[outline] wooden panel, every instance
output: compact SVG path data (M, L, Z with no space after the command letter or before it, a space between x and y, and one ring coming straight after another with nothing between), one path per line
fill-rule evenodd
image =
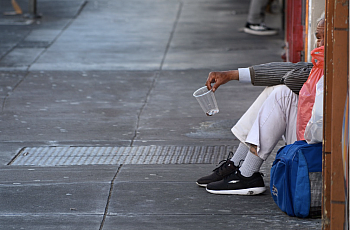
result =
M330 229L330 206L331 208L330 201L330 188L331 164L331 154L326 152L323 156L323 172L322 170L323 176L323 182L324 186L323 188L322 205L322 209L323 229Z
M345 199L344 176L342 156L342 127L347 89L347 85L348 77L347 73L348 61L348 49L343 49L347 46L348 36L348 32L344 30L338 30L338 25L334 24L335 28L333 32L334 37L333 46L333 77L332 112L333 110L332 119L332 160L331 197L331 229L341 229L336 226L345 223ZM340 10L336 10L335 15L339 15L339 11L343 14L343 8ZM341 26L344 24L340 22ZM342 204L338 202L344 202Z
M334 24L335 28L340 28L347 29L348 27L348 7L349 1L347 0L337 0L335 4L335 5ZM347 42L345 43L343 43L343 45L347 44Z
M344 229L344 221L340 221L339 220L340 218L336 216L332 215L331 224L331 229L338 230ZM333 213L337 212L342 213L342 217L340 217L344 220L344 215L345 211L344 208L344 204L332 203L331 206L332 206L331 211Z
M332 1L327 1L326 8L326 17L325 34L326 32L325 41L325 87L324 120L324 151L330 153L331 151L331 124L332 118L331 120L332 109L331 105L332 97L332 90L333 80L332 76L333 72L333 42L332 38L333 24L332 16L333 18L334 2Z
M326 1L326 15L325 34L326 32L325 41L325 87L324 96L325 94L324 103L324 135L323 150L324 154L323 163L323 198L322 209L323 229L328 230L330 229L331 199L331 153L332 141L331 137L332 131L332 92L333 80L332 76L333 72L333 43L332 39L333 23L332 16L333 18L334 5L334 1Z
M345 218L345 199L344 178L342 156L342 125L347 88L348 76L348 9L348 1L326 1L326 16L325 67L325 81L326 85L325 89L324 126L324 148L323 171L324 180L323 185L323 229L343 229Z

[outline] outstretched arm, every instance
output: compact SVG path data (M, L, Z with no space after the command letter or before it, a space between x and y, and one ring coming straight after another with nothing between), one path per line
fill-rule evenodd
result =
M224 71L214 72L210 72L205 85L206 85L209 90L213 89L213 93L221 85L226 83L232 80L237 80L245 82L250 82L256 86L271 86L275 85L284 84L288 86L292 91L298 94L300 89L308 77L313 64L305 62L294 63L288 62L273 62L271 63L257 65L247 68L240 68L237 70ZM242 74L241 79L240 78L241 73Z
M231 70L229 71L211 72L210 72L205 85L207 86L208 90L212 90L214 93L218 87L223 84L227 83L228 81L235 80L239 80L239 74L238 70ZM214 83L214 85L213 86L210 84Z
M297 63L283 62L273 62L268 64L256 65L250 67L251 79L252 84L258 86L271 86L280 84L284 84L288 86L292 91L298 94L300 89L304 83L308 78L310 72L313 65L312 63L302 62Z

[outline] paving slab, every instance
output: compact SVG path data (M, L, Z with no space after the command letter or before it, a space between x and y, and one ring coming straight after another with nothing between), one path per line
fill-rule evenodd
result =
M204 229L213 229L217 230L224 229L267 229L265 230L274 229L301 229L305 230L310 229L320 229L320 222L316 227L313 221L307 220L300 221L298 220L286 220L289 219L283 216L265 215L251 215L253 214L242 215L224 214L228 210L223 210L223 214L214 215L216 214L200 215L202 214L186 215L177 214L169 215L131 215L109 216L106 219L103 229L113 229L116 227L123 229L133 230L140 229L157 229L174 230L191 229L195 230ZM231 205L226 203L227 206Z
M209 70L185 70L183 71L166 71L161 74L151 71L59 71L49 71L31 72L27 74L19 73L3 74L7 80L1 82L4 97L3 102L1 123L3 127L0 138L4 143L15 139L22 142L29 142L49 145L55 143L85 141L87 145L98 144L109 142L115 145L128 146L132 140L135 145L148 145L152 144L161 145L194 145L198 144L213 145L231 144L238 140L231 134L230 129L263 89L263 87L254 87L248 84L234 83L230 85L220 87L216 95L220 111L218 115L208 118L202 111L198 103L192 95L195 90L203 85ZM244 95L244 91L249 91L249 95Z
M21 185L14 181L14 184L10 186L1 186L1 203L2 211L0 214L5 215L14 213L18 215L28 214L39 214L46 213L55 214L70 213L74 212L90 214L96 214L103 215L110 187L108 183L72 183L52 184L50 183L38 186L37 184L31 185Z
M242 30L245 24L249 5L249 1L234 1L234 5L231 1L221 1L219 4L212 1L203 1L199 6L191 1L184 1L181 12L163 67L164 70L187 69L232 69L244 66L249 66L253 63L257 64L263 62L276 61L276 55L279 56L283 45L280 36L267 37L265 36L258 36L259 43L256 42L257 38L243 33ZM281 21L273 15L267 15L266 20L267 24L276 28L281 28ZM263 60L258 60L255 55L258 52L265 53ZM243 40L247 42L244 44L237 42ZM192 15L197 15L195 19Z
M64 1L50 1L44 0L37 4L37 13L45 15L39 20L31 20L31 23L19 23L26 20L22 16L28 13L29 6L29 2L25 0L17 0L18 4L23 10L23 15L6 16L2 13L13 11L12 5L8 2L3 1L2 3L0 21L0 25L6 36L0 44L0 69L5 70L17 70L26 71L46 50L50 45L54 43L57 38L79 12L86 2L82 0Z
M164 54L164 50L167 45L180 2L176 1L158 1L150 0L145 4L141 4L137 1L102 1L88 2L79 16L69 27L65 29L53 45L42 54L35 63L29 68L32 70L97 70L123 69L132 70L159 69ZM82 38L78 44L71 39L78 36ZM57 57L65 61L56 62ZM117 10L123 8L122 14ZM114 33L117 29L118 33Z
M214 145L220 142L229 145L232 141L237 140L232 134L229 127L232 127L249 107L249 104L252 103L263 89L263 87L253 87L249 84L235 83L225 86L220 87L216 93L216 97L220 112L216 115L212 117L206 116L200 107L197 101L192 95L194 91L203 86L208 76L209 70L184 70L180 71L163 71L157 79L154 87L150 93L148 102L144 108L141 115L137 134L134 143L139 145L144 144L154 144L159 145L179 141L185 145L191 143L199 143L207 145ZM249 91L249 95L242 93Z
M51 214L29 214L27 215L10 215L0 216L0 220L1 224L0 229L3 230L15 229L22 230L28 229L37 230L65 230L69 229L82 230L96 230L100 228L102 216L100 215L90 215L68 214L57 214L59 215Z
M103 219L112 181L118 170L119 165L112 166L90 166L68 167L26 167L4 166L0 168L0 204L1 208L0 213L1 229L98 229Z
M2 198L0 202L2 208L0 212L1 215L16 214L20 215L35 214L57 214L66 213L70 214L73 212L76 214L94 214L103 215L110 188L110 182L113 178L118 170L118 166L112 167L107 167L89 166L91 167L73 168L65 167L52 169L32 167L19 169L19 168L6 167L1 169L0 193Z
M1 72L0 74L1 80L0 89L0 93L1 101L4 102L5 98L9 96L22 80L25 78L26 74L27 73L19 72ZM2 107L4 106L2 102L2 105L1 110L5 109Z
M71 166L49 167L27 166L4 166L0 167L0 186L12 186L19 185L23 186L25 185L38 186L42 185L55 184L84 183L92 183L96 182L103 183L109 183L117 172L119 165L91 165L87 166L83 166L75 167Z
M85 140L116 140L129 143L134 134L137 117L140 109L144 104L151 84L155 76L153 72L116 72L112 73L108 72L91 73L81 72L31 72L16 89L16 93L6 98L3 103L1 139L5 141L16 139L23 141L33 141L37 140L54 141L78 139ZM17 125L17 129L12 129L13 125ZM138 84L130 84L130 82L138 82Z
M126 165L122 166L115 180L106 220L104 224L104 229L109 229L113 226L117 226L123 229L137 229L137 226L142 226L142 229L201 229L205 228L218 229L226 228L251 229L259 228L266 229L319 229L321 222L319 219L301 219L289 217L280 211L273 201L269 191L257 196L249 196L215 195L207 193L204 188L200 187L195 184L196 179L209 173L213 169L213 165L193 164L195 165L145 165L141 166L131 165ZM267 187L269 182L265 180Z

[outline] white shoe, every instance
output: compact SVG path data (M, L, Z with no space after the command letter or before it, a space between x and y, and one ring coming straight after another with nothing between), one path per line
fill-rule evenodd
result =
M278 33L278 31L274 29L267 27L264 23L256 24L252 24L247 22L247 23L244 29L244 32L249 34L258 35L274 35Z

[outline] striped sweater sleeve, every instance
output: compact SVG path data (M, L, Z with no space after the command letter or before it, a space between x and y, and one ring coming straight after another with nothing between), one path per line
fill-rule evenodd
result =
M250 67L251 79L253 85L260 86L271 86L280 84L284 84L288 86L294 93L298 94L301 88L306 81L308 77L312 67L312 63L301 62L297 63L285 62L274 62L270 63L257 65Z

